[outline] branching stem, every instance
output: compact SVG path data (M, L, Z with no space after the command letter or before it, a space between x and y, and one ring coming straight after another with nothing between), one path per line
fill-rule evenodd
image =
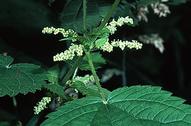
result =
M101 86L99 78L97 74L94 66L92 60L92 56L91 58L90 52L85 51L86 55L87 56L89 65L91 69L91 71L95 80L96 84L98 88L98 90L103 101L106 101L105 95L104 94L102 90L101 91Z

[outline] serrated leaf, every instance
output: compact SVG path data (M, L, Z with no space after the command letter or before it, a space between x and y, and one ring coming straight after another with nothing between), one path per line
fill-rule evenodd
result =
M86 84L80 81L76 81L72 83L71 87L75 88L80 91L83 95L90 96L96 96L100 97L100 93L99 95L97 86L91 83L90 84ZM105 96L109 96L107 95L111 92L106 89L102 88L101 90L103 91Z
M47 78L49 83L43 85L44 87L45 88L54 93L58 95L59 96L65 96L64 94L64 90L62 86L60 85L59 84L59 75L60 71L58 66L55 66L51 68L47 71L47 74L46 72Z
M38 65L30 64L26 63L12 64L13 60L13 58L9 56L6 56L0 55L0 97L7 95L12 96L14 96L18 94L19 93L25 94L29 92L35 93L34 92L37 90L41 89L41 86L45 83L44 80L46 77L42 74L37 74L34 72L38 72L40 67Z
M176 97L171 96L171 93L164 91L159 87L143 86L131 86L133 87L128 87L117 89L110 93L107 99L107 104L103 103L101 99L97 97L88 97L73 101L69 102L65 105L61 106L57 111L49 114L47 120L40 126L53 126L51 125L58 126L191 126L191 106L183 104L184 100Z
M105 60L100 53L91 53L92 60L95 68L97 69L101 67L101 65L105 64L107 62ZM79 67L81 70L90 70L89 64L86 56L85 56L82 61L82 62Z

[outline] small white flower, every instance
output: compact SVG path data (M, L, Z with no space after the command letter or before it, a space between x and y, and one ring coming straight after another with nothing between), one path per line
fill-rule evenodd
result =
M66 30L62 28L56 28L52 27L48 28L50 27L45 27L42 31L42 33L52 34L56 35L60 33L64 36L62 37L68 38L66 37L71 37L73 42L77 40L76 39L78 36L78 34L74 31L70 29Z
M165 52L164 51L164 44L163 46L164 40L157 34L152 34L148 35L143 35L139 36L139 40L143 42L143 43L150 44L154 45L156 49L157 48L160 52L161 53Z
M43 97L41 101L36 104L38 105L34 107L34 114L38 114L43 110L46 108L47 108L47 103L48 105L51 101L51 97Z
M112 52L113 50L113 46L108 42L106 42L101 48L102 50L108 52Z
M133 48L137 49L137 50L142 48L142 43L137 42L136 40L132 40L132 42L119 40L113 40L112 42L111 40L111 45L114 47L118 47L122 50L126 49L124 48L126 47L130 49L134 49Z
M110 23L106 25L106 28L109 29L110 33L113 34L116 32L118 26L119 27L120 27L125 24L133 24L133 19L128 16L124 18L124 17L117 18L119 19L116 21L113 19Z
M88 74L82 77L80 76L76 76L73 81L80 81L87 85L88 84L96 83L95 82L93 75L90 75Z
M132 17L131 19L129 16L125 17L124 22L124 23L128 23L133 24L134 23Z
M170 13L169 7L165 4L157 2L158 3L151 4L151 6L155 14L159 15L159 17L166 17L168 13L169 15Z
M137 49L137 50L142 48L142 43L137 42L136 40L132 40L131 42L129 41L123 41L118 39L118 40L113 39L115 40L111 41L111 44L108 42L105 43L100 49L104 51L111 52L112 52L114 47L118 47L122 50L124 50L127 46L127 48L131 49L135 48L133 49Z
M65 51L58 54L53 57L53 61L62 61L71 60L75 57L75 53L77 56L82 56L83 54L83 45L79 44L81 45L77 45L72 43L70 47L69 46L68 50L65 50Z
M149 13L148 7L144 6L142 8L141 6L138 10L138 12L137 16L140 22L142 19L143 21L148 22L147 14Z

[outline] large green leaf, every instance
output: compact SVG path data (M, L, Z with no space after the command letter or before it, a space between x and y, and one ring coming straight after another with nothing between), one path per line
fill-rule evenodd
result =
M41 68L37 65L25 63L12 64L13 60L13 58L9 56L6 56L0 55L0 97L7 95L12 96L14 96L18 94L19 93L25 94L29 92L34 92L38 89L41 89L42 84L44 84L44 80L46 77L42 74L39 73L39 68Z
M166 91L162 91L160 87L142 86L131 86L133 87L128 87L117 89L110 93L107 99L107 103L103 102L100 98L96 97L88 97L73 101L69 102L65 105L60 107L57 111L49 114L47 120L41 126L191 126L191 106L183 104L184 100L170 95L172 94Z
M62 26L66 28L70 28L73 29L78 32L82 32L83 26L83 18L82 20L83 15L82 0L68 0L68 1L62 12L60 16L60 18L62 22ZM101 1L97 0L88 0L87 3L87 24L86 24L89 29L99 24L99 23L103 18L107 12L110 8L111 2L104 0Z

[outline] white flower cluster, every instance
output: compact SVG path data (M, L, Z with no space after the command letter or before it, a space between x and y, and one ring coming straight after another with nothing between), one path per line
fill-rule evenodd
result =
M163 46L164 40L157 34L153 34L149 35L143 35L139 36L139 40L147 44L151 44L155 46L155 48L159 49L159 50L162 54L164 51L164 44Z
M118 47L122 50L124 50L127 46L127 48L131 49L135 48L133 49L137 49L137 50L142 48L142 43L137 42L136 40L132 40L132 42L128 41L117 40L113 40L112 42L111 40L111 44L108 42L105 43L101 48L101 50L109 52L112 52L113 51L113 47Z
M46 108L47 108L47 103L48 105L51 101L51 97L43 97L41 101L36 104L38 105L34 107L34 114L36 114L36 115L40 113L40 112Z
M113 46L108 42L106 42L100 49L107 52L112 52L113 50Z
M117 28L118 27L119 27L125 24L133 24L133 19L128 16L126 17L121 17L116 21L113 19L110 23L106 25L106 29L107 27L112 35L113 34L116 32Z
M113 45L113 47L118 47L122 50L126 49L124 48L126 47L130 49L134 49L133 48L138 50L139 49L143 48L142 47L142 43L137 42L136 40L132 40L132 42L128 41L117 40L113 40L112 42L111 40L111 45Z
M158 2L157 2L153 4L151 4L151 6L155 14L159 15L159 17L166 17L168 13L169 15L170 13L170 12L169 8L166 4Z
M137 17L139 21L144 20L142 21L148 22L147 14L149 13L148 7L144 6L142 8L141 6L138 10L138 12Z
M75 55L80 56L84 55L83 54L83 45L80 44L78 45L72 43L68 50L65 50L65 51L58 54L53 57L53 61L61 61L72 60L73 59Z
M60 33L64 36L62 37L68 38L66 37L71 37L73 42L77 40L76 39L78 36L78 34L74 31L71 29L66 30L62 28L47 27L45 27L42 31L42 33L52 34L56 35Z
M80 81L84 83L85 84L90 84L95 82L93 75L87 75L89 74L85 75L84 77L78 76L77 75L74 79L74 81Z
M149 5L153 9L154 13L160 17L166 17L168 13L169 15L170 13L169 7L164 3L170 1L168 0L162 0L159 2L153 3ZM139 8L138 7L138 11L137 16L139 20L139 21L144 20L146 22L148 22L147 13L148 15L149 11L148 6L143 6Z

